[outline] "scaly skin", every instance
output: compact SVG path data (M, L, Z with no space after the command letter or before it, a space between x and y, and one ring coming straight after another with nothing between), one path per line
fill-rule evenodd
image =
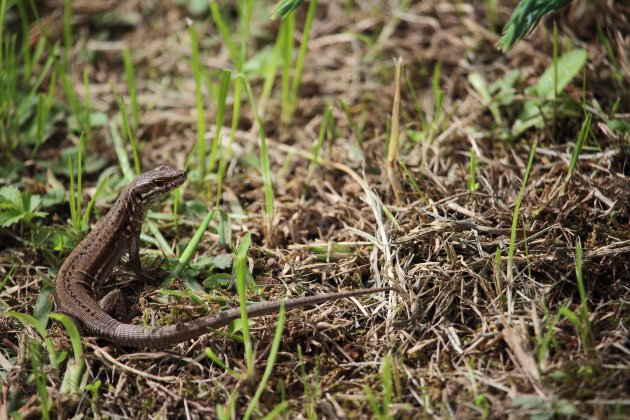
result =
M118 344L135 347L161 348L195 338L209 332L209 328L219 328L240 317L240 308L234 308L209 316L173 325L147 328L118 321L101 308L95 297L101 285L111 274L125 252L129 252L129 261L137 274L142 274L142 269L139 257L139 238L142 222L151 205L172 190L185 183L186 173L180 170L161 166L141 175L125 188L111 209L68 257L61 267L54 285L53 293L57 311L69 315L85 333L104 338ZM285 300L284 305L287 310L344 298L391 290L391 288L374 288L347 292L324 294ZM257 317L278 312L283 301L273 301L248 305L247 310L249 317Z

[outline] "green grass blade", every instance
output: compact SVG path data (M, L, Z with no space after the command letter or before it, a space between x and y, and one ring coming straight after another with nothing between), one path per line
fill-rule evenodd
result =
M49 337L46 330L45 326L36 319L30 315L16 312L14 311L8 311L6 315L17 319L25 326L29 326L35 329L42 338L46 346L49 356L50 363L56 370L59 366L58 361L58 355L54 345L52 341Z
M83 113L82 111L83 122L82 124L86 132L88 141L92 139L91 114L91 104L89 86L89 77L88 68L84 66L83 73L84 92Z
M297 9L303 2L305 0L280 0L275 7L271 15L272 19L276 19L276 18L280 17L284 18L290 13Z
M313 20L317 4L317 0L310 0L305 22L299 51L297 59L291 87L291 100L290 111L291 117L297 103L298 92L300 85L303 68Z
M7 0L1 0L0 5L0 68L4 68L4 32L5 34L4 26L5 18L7 7Z
M72 47L72 22L73 8L72 6L73 0L64 0L63 27L64 51L64 63L65 71L69 71L69 58Z
M580 155L585 141L587 137L589 132L592 119L592 114L588 113L581 127L576 144L574 151L573 151L565 181L566 182L569 180L575 170Z
M263 420L272 420L276 419L281 418L281 414L288 408L288 401L283 401L277 405L271 410L270 410L268 414L261 419Z
M180 275L185 267L187 266L199 245L201 239L214 215L214 210L208 212L203 220L195 232L192 238L182 253L180 257L177 265L173 271L173 274L167 278L166 282L168 282L175 277Z
M235 253L234 266L236 277L236 283L240 307L243 339L247 369L247 377L250 382L254 379L254 364L253 349L251 339L249 332L249 323L247 311L247 300L246 291L247 287L248 267L247 254L251 241L251 234L248 232L239 244Z
M381 374L381 378L383 389L383 405L382 410L383 414L383 418L391 418L390 411L390 407L392 402L393 396L392 366L392 357L389 352L385 357L383 362Z
M261 395L272 373L280 345L285 320L286 310L285 312L284 300L281 305L276 323L276 328L271 348L266 365L265 370L254 395L250 403L244 416L244 419L249 419L257 405Z
M420 198L425 202L427 202L426 197L424 193L417 182L413 174L404 163L405 162L400 161L398 162L406 176L413 189L414 189Z
M214 363L223 369L228 373L235 378L239 380L241 379L241 375L237 372L227 366L214 352L210 347L206 347L204 352L206 356Z
M580 311L580 316L584 331L584 338L585 340L584 345L587 352L590 353L594 350L593 342L592 327L590 321L590 316L586 291L585 289L583 277L583 251L579 238L576 242L575 260L576 258L576 276L581 304Z
M265 77L262 91L259 100L261 116L264 118L266 114L266 105L268 101L276 79L282 47L282 37L278 36L275 42L271 60L268 67L264 70Z
M39 357L41 350L41 344L38 342L30 342L31 360L33 371L33 375L35 378L37 393L41 402L41 406L42 412L41 411L42 418L46 420L50 418L50 410L52 406L52 401L48 393L46 386L46 374L43 369L42 362Z
M82 218L81 223L83 226L87 226L89 219L92 210L96 200L109 180L109 176L105 176L98 185L96 190L94 194L88 203L88 204Z
M59 313L55 313L50 315L52 318L62 323L62 324L70 336L74 357L72 363L68 362L60 390L62 394L68 394L80 391L80 384L84 366L85 365L83 349L80 333L71 318L64 314Z
M241 69L239 52L234 42L231 34L221 15L217 2L213 0L209 0L209 5L211 16L213 21L216 26L223 43L228 49L229 54L236 68Z
M231 72L227 70L223 70L221 73L221 78L217 110L216 128L211 150L209 166L209 172L213 171L216 164L217 156L218 151L221 149L221 131L224 121L226 101L231 79ZM220 195L220 190L218 194Z
M327 104L321 122L319 131L318 138L313 148L312 157L304 183L305 189L309 185L313 174L316 167L317 167L320 153L327 130L332 120L332 110L329 104Z
M282 37L283 42L282 55L283 59L282 76L281 82L282 90L281 99L282 119L285 124L290 123L291 118L291 114L290 110L291 106L291 82L290 75L293 51L293 35L295 23L295 16L292 12L284 18L281 25L279 36Z
M134 162L134 169L136 175L140 175L141 171L139 153L139 149L137 140L134 134L130 124L129 117L126 105L123 98L121 96L117 96L117 100L123 121L123 125L127 138L131 145L132 149L132 154Z
M268 150L266 140L263 124L257 111L256 103L250 86L245 80L242 75L238 75L244 84L255 117L259 132L261 169L264 184L265 206L265 213L269 227L273 220L274 214L274 208L273 203L274 199L273 192L271 171L268 154Z
M114 144L114 148L124 177L126 180L131 181L134 177L134 172L131 168L128 158L127 153L124 146L115 121L111 120L109 123L111 136Z
M135 81L135 73L133 63L129 49L126 46L123 51L123 59L124 63L125 75L126 80L131 103L132 112L133 120L133 125L134 133L137 133L139 126L139 110L137 96L137 91Z
M474 147L471 147L470 152L470 159L469 178L467 184L467 188L469 192L473 192L477 191L479 185L476 181L476 152Z
M196 31L193 22L189 22L189 33L191 41L193 74L195 83L195 94L197 117L196 143L197 153L197 169L199 173L198 182L198 186L204 185L204 180L207 172L206 163L205 123L205 108L203 99L202 84L202 72L199 53L199 48Z
M537 143L537 139L535 139L532 145L530 152L526 169L522 183L515 205L512 221L510 241L508 252L508 278L512 279L513 256L514 256L516 238L520 208L523 197L534 158L536 153Z

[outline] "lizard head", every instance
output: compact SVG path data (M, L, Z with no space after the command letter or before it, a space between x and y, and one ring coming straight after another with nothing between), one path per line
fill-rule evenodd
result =
M183 184L186 179L186 174L184 171L166 166L159 166L144 173L137 177L133 184L132 190L136 197L140 199L143 203L151 204L157 201L169 192Z

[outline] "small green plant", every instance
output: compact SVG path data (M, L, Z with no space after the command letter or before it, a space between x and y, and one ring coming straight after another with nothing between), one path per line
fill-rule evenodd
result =
M543 309L545 317L544 325L545 329L537 344L537 351L536 353L538 365L541 372L545 372L547 365L547 360L550 353L550 348L556 348L558 344L554 334L554 330L560 318L559 314L553 316L548 310L544 301L543 301L541 305Z
M375 417L380 420L384 420L394 418L390 412L393 396L392 359L391 354L388 354L384 357L381 369L381 378L382 390L381 403L379 403L378 399L373 391L369 387L364 387L364 391Z
M216 408L217 418L220 420L231 420L237 417L236 405L238 397L237 389L234 389L230 394L229 398L226 404L221 404L217 403Z
M55 96L56 88L57 73L53 72L51 75L51 80L49 84L49 89L47 94L42 93L38 95L38 99L36 117L36 122L37 126L36 131L35 144L31 153L31 156L35 156L43 143L47 134L47 130L50 126L49 118L53 105L53 101Z
M281 92L282 104L282 121L286 124L290 124L297 103L298 95L306 54L308 44L310 37L310 32L317 5L317 0L311 0L309 4L304 24L300 46L296 60L292 80L291 77L294 45L293 34L295 30L295 15L292 11L296 7L277 7L274 16L282 16L282 21L278 36L278 42L280 46L283 61L281 81L282 93ZM278 12L281 8L283 12Z
M46 330L45 325L32 316L30 315L13 311L9 311L5 315L15 318L22 323L25 327L32 327L42 338L46 347L48 354L50 364L53 368L58 369L61 359L58 354L53 343Z
M483 101L484 105L488 107L491 112L496 124L500 126L503 122L499 108L499 102L493 98L490 88L487 83L484 77L480 73L472 72L468 75L468 79L471 85L477 92L480 96Z
M574 49L564 54L554 61L542 74L535 85L525 89L525 94L528 99L523 103L523 107L517 117L512 127L512 136L516 137L531 127L543 127L545 122L545 116L549 115L552 110L549 109L549 102L553 103L557 100L559 95L571 81L574 77L578 75L586 62L587 56L586 50L580 49Z
M576 261L576 276L581 304L577 313L571 310L568 306L564 306L559 309L559 314L569 320L577 329L581 340L583 349L586 354L592 354L594 351L594 339L591 326L586 291L584 286L582 264L582 248L581 243L578 239L576 243L575 257Z
M36 210L40 207L41 201L41 197L28 192L22 192L15 186L5 186L0 189L0 226L5 228L21 221L31 227L33 219L38 218L45 217L48 213Z
M510 283L513 275L513 259L514 255L520 208L529 175L531 171L533 161L536 153L537 143L537 139L535 139L531 147L527 165L520 190L516 201L512 220L510 242L508 252L508 277Z
M610 42L608 38L602 29L600 24L597 22L597 29L600 41L606 53L607 58L613 66L615 70L613 74L613 78L620 83L623 79L623 72L616 57Z
M99 407L99 394L98 392L101 386L101 381L97 379L92 383L86 384L84 388L87 393L89 393L89 399L93 412L97 414Z
M490 413L490 404L487 397L482 393L480 393L471 366L471 361L468 359L464 359L465 365L467 369L468 373L469 380L471 384L472 391L474 395L474 404L478 409L480 411L481 417L484 420L488 418ZM474 364L475 359L471 360Z
M58 68L58 45L48 45L42 38L33 48L29 45L28 29L30 24L24 2L5 1L0 2L0 127L0 157L10 157L17 146L24 145L39 147L47 134L46 129L50 128L48 117L53 105L56 74L52 70ZM20 17L21 32L4 28L7 14L13 6L17 6L17 10ZM48 93L43 92L42 85L45 81L49 82ZM33 71L37 64L37 71Z
M518 395L512 401L512 406L520 411L519 413L528 415L533 419L549 419L559 417L573 417L578 415L578 409L570 401L563 399L558 399L554 397L548 398L544 398L537 395Z
M73 350L74 358L68 361L60 390L63 394L68 394L77 392L81 390L81 379L85 364L83 348L81 336L73 320L67 315L59 313L54 313L50 315L50 317L60 322L68 332Z
M31 341L29 346L31 355L31 363L35 380L37 392L41 402L42 417L45 419L50 419L50 411L52 407L52 401L46 388L46 379L45 366L42 355L43 350L40 342L36 341Z
M302 380L304 386L305 408L307 417L309 420L313 420L317 419L317 411L316 413L317 404L320 399L320 394L321 390L320 388L319 365L319 358L316 356L316 365L314 371L314 377L310 382L306 370L305 363L301 346L298 345L297 349L298 355L298 360L300 365Z

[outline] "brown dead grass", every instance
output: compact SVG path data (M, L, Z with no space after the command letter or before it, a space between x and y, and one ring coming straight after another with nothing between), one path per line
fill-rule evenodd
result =
M526 416L538 409L550 414L565 402L586 416L603 417L628 413L630 230L629 140L616 137L599 118L594 118L593 135L601 151L585 151L572 178L562 186L582 118L565 119L543 130L531 130L512 144L497 139L492 117L466 79L470 71L480 72L490 83L516 67L527 76L518 88L533 84L552 59L547 22L506 56L493 47L499 36L487 29L484 1L460 2L423 1L412 5L389 36L380 38L381 49L369 48L355 34L377 39L393 16L387 2L360 2L347 11L336 1L320 1L314 23L298 108L292 126L279 126L279 93L267 104L265 129L270 139L277 208L269 249L265 248L262 221L262 178L246 162L247 153L258 153L250 108L245 107L224 197L224 209L230 210L230 200L238 200L248 217L231 222L236 237L252 232L257 248L249 255L265 298L370 286L391 283L407 291L289 313L274 375L261 399L260 413L266 413L283 400L289 402L285 416L305 415L307 404L296 346L301 346L310 387L319 371L317 410L319 417L373 417L363 387L382 390L381 363L387 352L393 354L394 417L436 416L466 418L481 415L474 398L485 397L491 417ZM79 11L78 45L95 53L89 63L77 56L72 76L82 93L81 70L88 65L93 108L112 114L116 109L109 83L124 91L121 47L127 44L133 51L141 108L142 157L145 169L165 162L182 168L194 141L194 86L188 59L191 53L185 25L186 9L165 2L119 2L104 11ZM87 338L87 382L102 381L97 400L59 397L59 380L51 375L48 384L57 416L214 417L217 403L225 404L236 391L238 412L242 414L256 386L237 380L202 356L207 345L232 368L245 370L241 344L211 334L163 352L134 352ZM586 102L597 101L608 109L618 94L621 100L616 118L628 120L630 74L625 47L630 40L627 5L611 1L595 15L581 12L577 5L559 15L562 43L588 48ZM422 110L431 120L434 107L430 75L435 62L442 62L441 85L445 93L443 118L434 143L424 151L407 137L407 128L418 129L418 116L405 85L402 94L400 159L411 169L424 195L420 198L400 172L403 195L397 204L384 173L387 116L392 110L395 57L403 58L407 76L421 98ZM13 310L30 312L47 274L38 255L21 247L21 230L3 233L2 267L19 267L0 295ZM20 361L4 380L8 393L21 396L21 414L38 416L34 385L26 382L30 366L23 347L30 335L2 317L4 346L17 352ZM579 308L574 253L578 238L584 246L584 270L596 350L588 355L571 322L555 316L561 306ZM325 147L323 161L301 201L311 148L327 101L333 101L337 139ZM539 146L521 207L513 276L505 275L513 209L534 137ZM210 69L228 67L228 56L211 25L200 26L204 64ZM276 318L267 316L254 327L258 373L263 372ZM595 22L602 24L624 72L625 80L611 83L611 66L596 35ZM170 305L155 305L153 289L142 289L141 309L145 322L167 315ZM337 100L348 102L354 124L361 123L363 161L352 147L357 143ZM469 149L477 149L479 191L467 193ZM315 255L307 245L350 242L351 252ZM252 50L267 44L276 23L254 26ZM198 257L223 254L214 234L207 234ZM94 148L115 166L115 157L104 133L98 133ZM538 358L540 342L551 328L553 339L546 357ZM581 81L575 79L566 92L581 102ZM524 395L541 398L536 408L517 405ZM42 156L71 142L62 138L42 149ZM504 23L514 3L498 6L498 20ZM51 329L58 344L69 347L60 328ZM183 301L177 315L199 313ZM396 216L396 227L380 209L384 205ZM63 223L67 215L61 208L51 223ZM505 120L512 124L514 109L503 107ZM501 268L495 266L495 249L502 249ZM231 290L222 293L235 305ZM215 121L212 108L207 121Z

